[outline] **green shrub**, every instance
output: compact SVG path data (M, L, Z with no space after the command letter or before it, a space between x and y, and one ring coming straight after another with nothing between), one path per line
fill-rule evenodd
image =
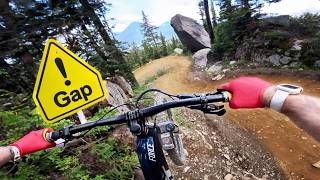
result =
M215 30L214 48L217 52L221 54L235 51L236 45L235 47L235 43L231 36L232 30L233 29L232 25L228 22L222 22L215 27L214 32Z
M309 67L313 67L315 61L319 60L320 58L320 38L317 38L310 40L303 43L302 46L301 55L300 59L302 60L303 64Z
M254 10L245 8L235 8L231 12L225 13L221 13L224 15L220 17L221 22L215 26L215 35L214 46L218 53L221 54L225 53L227 54L234 53L237 45L242 44L242 41L244 37L250 37L251 35L254 31L256 27L257 17L252 17Z
M175 48L183 48L182 44L178 39L174 37L170 40L169 41L164 39L162 36L161 43L156 46L153 45L146 42L145 42L140 46L139 46L135 44L131 44L129 49L130 49L125 58L131 68L134 69L138 68L154 59L156 59L167 56L167 55L172 54ZM187 51L183 51L188 53L190 53Z
M135 153L129 147L116 144L114 140L101 141L102 142L96 146L94 143L92 147L89 147L89 151L95 152L104 164L112 164L116 165L115 168L108 168L98 174L92 168L88 168L88 166L96 166L80 159L88 152L86 151L81 151L83 144L78 145L66 148L55 148L46 152L47 151L42 151L25 156L18 164L18 170L7 175L8 168L2 168L0 171L0 179L46 179L50 178L71 179L128 179L132 178L133 170L138 163ZM1 133L0 138L2 138L0 142L1 146L4 146L14 142L30 131L35 129L39 129L50 126L44 123L43 122L35 110L30 110L26 108L18 111L6 111L0 112L0 125ZM92 129L86 136L90 136L89 140L94 142L97 138L101 138L102 135L107 136L106 132L110 131L110 127L106 126ZM61 128L66 125L73 123L69 120L64 120L51 125L50 127L56 130ZM98 120L108 111L107 107L99 110L91 120ZM108 114L106 117L114 116L115 112Z
M285 49L289 49L291 44L290 45L290 40L289 33L285 31L275 30L270 30L265 32L264 31L264 36L266 41L269 42L269 48L276 48Z
M132 179L134 174L133 172L138 163L138 159L134 151L131 150L128 146L122 145L117 144L115 140L113 139L108 139L107 141L96 145L91 151L92 154L94 154L98 155L99 159L108 167L109 171L106 172L103 176L104 179Z
M291 19L291 26L292 28L297 30L298 32L308 36L313 36L320 32L320 14L318 14L306 13L299 17Z

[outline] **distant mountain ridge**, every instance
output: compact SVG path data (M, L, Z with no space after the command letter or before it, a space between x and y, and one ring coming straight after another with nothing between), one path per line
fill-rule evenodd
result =
M116 32L115 38L119 41L130 44L135 43L138 45L139 45L142 43L143 39L143 33L141 32L140 23L135 21L135 22L130 23L124 31L117 33ZM176 35L172 27L171 26L169 21L166 22L160 25L157 31L160 35L161 32L166 39L170 39Z

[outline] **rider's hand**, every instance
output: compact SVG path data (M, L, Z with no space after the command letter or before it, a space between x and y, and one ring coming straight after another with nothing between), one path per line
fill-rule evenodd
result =
M261 108L265 106L263 100L263 95L266 89L271 86L271 84L259 78L251 77L241 77L230 81L230 82L219 87L218 90L224 90L228 91L233 94L232 95L232 99L229 104L231 108L237 109L238 108Z
M28 154L42 150L53 147L57 144L50 142L48 142L45 138L47 132L52 132L52 129L50 128L44 128L46 129L36 130L38 131L33 131L23 137L16 142L10 145L18 148L20 152L20 155L21 157Z

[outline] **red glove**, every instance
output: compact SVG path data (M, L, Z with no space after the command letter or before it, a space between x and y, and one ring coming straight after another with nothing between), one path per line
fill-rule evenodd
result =
M44 128L46 129L36 130L38 131L33 131L23 137L11 145L16 147L19 149L21 157L28 154L42 150L49 148L54 147L56 144L52 142L48 142L45 137L47 132L52 132L52 129L50 128Z
M251 77L241 77L230 81L230 82L219 87L218 90L224 90L228 91L232 93L232 99L229 104L231 108L237 109L238 108L260 108L264 107L263 98L263 94L268 87L272 85L271 84L259 78Z

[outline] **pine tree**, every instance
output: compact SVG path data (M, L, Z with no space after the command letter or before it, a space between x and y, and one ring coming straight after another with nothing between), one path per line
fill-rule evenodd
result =
M161 56L167 56L168 55L168 51L167 44L166 40L162 33L160 33L161 48Z
M142 45L143 46L144 54L144 58L145 56L143 63L146 63L150 61L150 59L154 59L155 55L154 54L154 48L149 44L145 41L144 41Z
M133 43L130 44L130 50L128 54L127 53L126 58L129 64L132 68L133 69L134 69L141 66L145 62L141 61L143 60L143 54L140 53L141 51L137 45L137 44L133 42Z
M178 47L177 44L178 44L176 38L173 36L171 40L170 47L171 51L175 50L174 49Z
M224 19L230 20L230 16L231 16L234 10L234 8L231 3L231 0L222 0L220 8L220 19L222 20L226 20Z
M125 60L123 55L121 51L116 47L115 43L110 37L107 31L103 25L99 17L95 12L93 7L90 4L88 0L79 0L83 8L86 13L85 15L90 18L103 40L107 48L111 50L110 56L113 60L118 61L119 69L121 74L125 77L134 85L138 85L137 81L132 73L130 68Z
M182 44L176 36L173 36L171 40L170 45L169 45L172 52L175 48L183 48L183 45Z
M0 70L5 72L6 76L0 76L0 89L6 89L13 92L26 93L30 93L33 89L34 84L37 71L37 66L42 55L43 43L49 37L53 37L62 33L62 29L66 31L72 30L79 22L79 10L73 7L74 2L65 2L59 9L59 11L52 13L52 9L49 6L47 1L17 1L1 0L0 3L0 52ZM6 63L9 58L10 60L10 64ZM66 10L68 6L68 12Z
M143 32L144 37L144 41L147 43L151 44L155 47L159 46L158 45L159 36L158 35L156 32L156 31L158 28L150 23L149 19L146 14L142 10L142 23L140 24L142 32Z

